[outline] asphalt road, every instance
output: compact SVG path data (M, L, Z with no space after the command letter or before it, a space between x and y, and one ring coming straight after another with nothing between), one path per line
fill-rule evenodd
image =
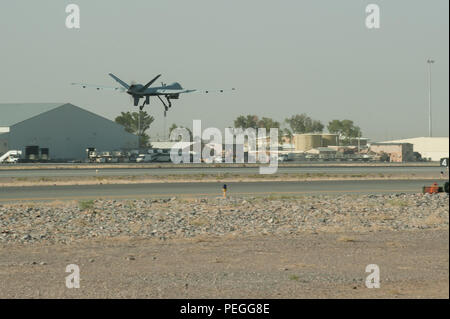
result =
M183 196L189 197L222 196L222 183L155 183L153 184L141 184L70 186L12 187L0 188L0 202L33 201L72 200L94 199L103 198L126 199ZM228 195L295 195L310 194L377 193L420 193L423 186L432 184L430 180L375 180L369 181L360 180L356 181L320 181L298 182L254 182L228 183Z
M103 176L139 176L146 175L150 176L171 175L219 174L259 174L259 168L255 167L233 167L219 168L215 167L207 168L197 168L199 167L183 168L104 168L60 169L45 169L15 170L17 169L0 170L0 178L41 177L80 177ZM321 167L315 166L311 167L279 167L277 173L282 174L308 174L306 173L315 174L321 173L326 174L400 174L433 175L438 176L442 168L438 167L425 167L421 166L413 167L389 166L369 166L363 167L359 166L349 167L342 167L336 166L332 167L326 166Z

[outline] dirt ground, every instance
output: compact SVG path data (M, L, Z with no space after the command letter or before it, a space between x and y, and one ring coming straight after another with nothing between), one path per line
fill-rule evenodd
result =
M67 245L19 244L6 244L0 247L0 298L331 298L449 298L449 231L443 230L389 231L362 233L308 233L296 235L246 237L229 235L221 237L199 237L191 239L174 239L168 240L123 238L71 243ZM365 271L368 264L378 264L380 271L381 288L366 289L365 280L368 275ZM80 289L70 289L66 288L66 267L71 263L80 267Z

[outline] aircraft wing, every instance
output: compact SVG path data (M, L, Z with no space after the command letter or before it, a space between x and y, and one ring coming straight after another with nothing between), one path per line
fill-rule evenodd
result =
M156 93L163 95L168 94L178 94L191 93L197 90L193 90L177 89L158 89L157 88Z
M71 85L83 87L81 88L93 88L99 90L109 90L125 92L126 90L125 88L121 87L114 87L108 86L96 85L81 83L71 83Z
M231 92L237 90L234 88L230 88L232 89L213 89L211 90L207 89L191 90L195 92L192 93L208 94L221 93Z
M194 89L189 90L185 89L180 90L168 89L159 89L158 88L157 93L162 94L183 94L192 93L203 94L222 93L234 91L237 89L233 88L231 89L218 89L212 90L204 89L200 90Z

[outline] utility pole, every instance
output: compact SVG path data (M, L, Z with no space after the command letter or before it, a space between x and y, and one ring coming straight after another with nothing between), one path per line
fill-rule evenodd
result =
M429 59L427 60L428 68L428 94L429 120L429 137L432 137L432 106L431 87L431 67L432 65L435 61L431 59Z

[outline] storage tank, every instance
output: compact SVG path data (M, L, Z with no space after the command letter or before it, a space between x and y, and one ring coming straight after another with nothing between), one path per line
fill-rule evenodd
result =
M294 138L295 150L298 151L302 151L304 152L322 146L322 138L320 134L296 134Z
M322 139L322 147L334 146L338 146L338 135L336 134L323 134L321 135Z

